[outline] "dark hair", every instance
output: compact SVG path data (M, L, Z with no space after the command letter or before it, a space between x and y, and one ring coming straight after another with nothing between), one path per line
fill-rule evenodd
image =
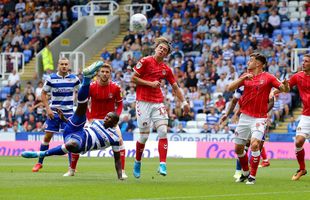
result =
M112 119L114 123L114 127L115 126L117 125L119 121L119 117L117 113L115 112L110 112L108 113Z
M310 54L305 54L304 57L310 57Z
M267 60L265 56L259 53L253 53L249 56L251 57L255 57L254 58L259 61L264 65L268 64L267 63Z

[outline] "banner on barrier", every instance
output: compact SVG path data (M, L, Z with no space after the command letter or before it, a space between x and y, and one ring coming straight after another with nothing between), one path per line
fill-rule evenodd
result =
M174 141L168 143L168 157L187 158L235 158L234 148L234 144L230 142L172 142ZM41 142L37 141L17 141L13 142L0 142L0 156L19 156L24 150L31 151L39 151L40 146ZM295 152L295 148L294 143L272 143L266 142L265 144L267 155L269 159L296 159ZM158 157L158 142L154 141L150 141L146 143L143 157L149 158ZM88 157L110 157L114 155L110 147L107 149L88 152L81 156ZM135 148L136 142L131 141L125 142L126 152L126 157L135 157ZM50 148L63 144L63 142L50 142ZM310 152L310 144L305 142L304 146L305 152ZM310 160L310 154L306 154L304 159Z
M197 158L235 158L234 148L234 144L232 143L228 143L224 142L222 143L216 142L218 143L212 142L198 142L197 145ZM266 142L264 145L266 150L267 156L270 159L296 159L295 151L295 147L294 143L282 142ZM310 152L310 144L305 142L304 146L305 152ZM310 154L306 154L304 159L310 160Z
M45 133L43 132L18 132L16 135L16 140L19 141L25 141L23 140L30 141L43 141L43 140ZM61 142L63 141L63 137L62 133L54 133L51 141L57 141Z
M170 133L168 134L167 135L167 139L170 141L183 141L206 142L232 142L234 135L232 134L207 134L203 133L199 134L179 133L173 133L175 134ZM150 133L149 136L148 141L158 141L158 134L156 133ZM134 141L137 141L139 137L139 134L134 134Z
M0 142L0 156L18 156L24 151L39 151L40 146L41 142L37 141L17 141L15 142ZM189 142L170 142L169 145L168 157L191 158L196 158L196 146L197 146L195 142L187 143ZM150 141L146 144L143 156L149 158L158 157L158 142ZM82 155L82 157L112 157L113 153L111 147L103 150L90 151ZM126 157L135 157L136 142L131 141L129 142L125 142L126 152ZM50 142L50 148L63 144L63 142Z

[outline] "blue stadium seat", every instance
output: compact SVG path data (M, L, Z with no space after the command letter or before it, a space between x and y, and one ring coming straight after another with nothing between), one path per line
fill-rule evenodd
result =
M284 35L283 38L286 43L290 40L290 36L288 35Z
M181 123L183 128L186 128L187 121L179 121L179 123Z
M280 34L281 36L282 34L282 30L280 29L275 29L273 32L273 36L275 36L275 37Z
M212 42L212 40L210 39L205 39L204 42L205 43L209 46L211 46Z
M292 27L292 28L297 27L302 24L298 21L294 21L291 23Z
M289 35L293 34L293 30L291 29L286 29L282 30L283 32L283 37L285 35Z
M281 23L281 29L288 28L292 27L291 26L291 22L289 21L285 21Z
M202 100L194 100L193 102L194 108L193 109L195 113L199 112L197 111L200 110L204 108L204 101Z
M10 94L11 88L8 86L2 88L2 93L9 94Z
M235 59L235 65L239 65L240 64L244 65L246 60L244 56L237 56Z

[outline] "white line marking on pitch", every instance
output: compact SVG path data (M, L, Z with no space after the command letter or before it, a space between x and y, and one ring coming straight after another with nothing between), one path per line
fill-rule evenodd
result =
M310 193L310 191L290 191L286 192L272 192L254 193L248 193L232 194L214 195L196 196L175 197L171 197L153 198L147 198L131 199L128 200L166 200L183 199L205 199L210 198L227 197L232 197L245 196L266 195L286 194L296 194L296 192L301 193Z

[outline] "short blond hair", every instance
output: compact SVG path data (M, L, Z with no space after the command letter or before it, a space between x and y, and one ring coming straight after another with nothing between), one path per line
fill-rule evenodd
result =
M59 64L60 62L61 61L68 61L70 64L70 60L66 57L60 57L58 61Z
M160 37L159 37L154 40L155 42L155 48L156 48L161 44L166 44L168 47L168 54L170 54L172 50L172 46L170 41L166 38L162 36Z
M109 69L110 73L112 72L112 66L110 64L104 63L103 66L100 67L101 70L101 68L105 68Z

